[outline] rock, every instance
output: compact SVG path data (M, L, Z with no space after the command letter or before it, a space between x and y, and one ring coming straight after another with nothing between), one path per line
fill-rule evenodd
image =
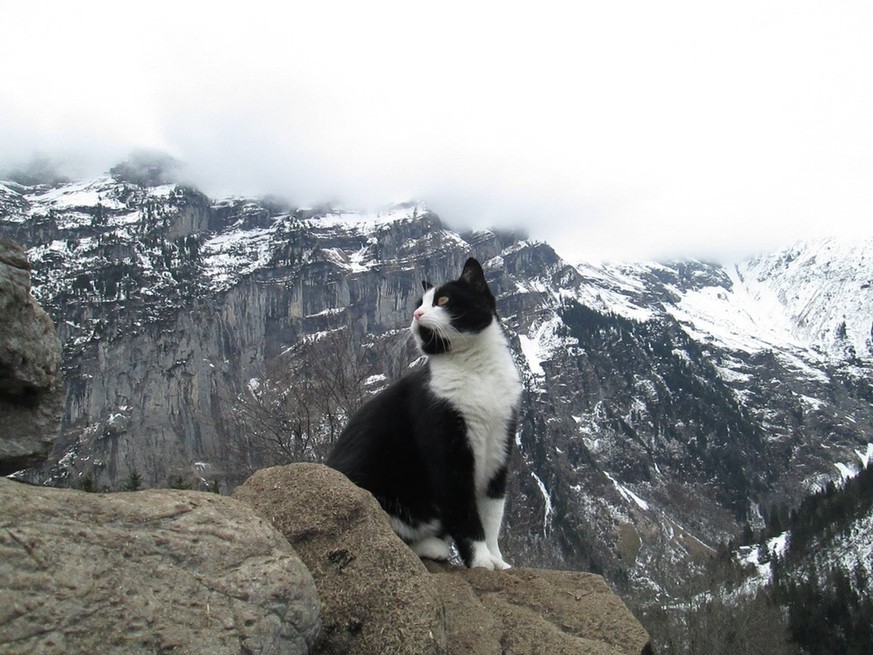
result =
M31 295L30 268L25 253L21 247L6 238L0 237L0 427L0 475L6 475L21 469L40 464L46 459L54 442L60 435L64 396L60 373L61 346L51 320Z
M502 623L479 599L471 586L464 579L461 568L444 566L445 574L432 576L433 581L444 604L446 612L448 654L502 655L503 651L501 644L504 628ZM443 566L433 562L427 562L429 568Z
M467 653L509 655L584 653L594 655L638 655L651 652L648 634L623 603L610 589L601 576L588 573L517 568L506 571L489 571L482 569L468 569L429 561L426 566L433 574L446 605L449 655Z
M106 495L30 486L0 478L0 653L83 654L209 653L215 655L245 653L307 653L318 634L319 602L312 578L285 539L266 522L253 516L250 508L231 499L201 492L156 490Z
M272 522L292 544L313 575L322 603L323 636L314 651L320 653L353 653L357 655L400 653L405 655L446 653L445 610L431 576L418 558L391 530L386 515L370 493L357 487L339 472L318 464L295 464L261 470L236 490L233 497L251 504L260 516Z
M386 515L373 497L337 472L317 464L298 464L261 470L237 490L234 496L253 505L260 516L271 521L289 539L313 574L323 605L324 633L316 653L437 653L487 655L590 653L596 655L637 655L650 652L649 637L641 625L600 576L586 573L525 569L489 571L428 562L426 567L391 530Z

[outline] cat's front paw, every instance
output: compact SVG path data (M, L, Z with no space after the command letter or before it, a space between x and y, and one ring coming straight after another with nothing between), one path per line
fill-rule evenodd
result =
M492 554L491 558L494 570L506 570L512 568L510 564L503 560L501 556L496 556Z
M476 542L473 546L473 556L469 566L472 568L485 568L491 570L495 570L495 562L493 557L484 542Z

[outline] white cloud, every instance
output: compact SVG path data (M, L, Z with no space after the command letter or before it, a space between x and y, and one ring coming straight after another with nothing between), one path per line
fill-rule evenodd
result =
M277 193L304 204L327 200L370 206L412 197L426 200L450 223L526 225L534 238L548 239L565 254L589 257L729 256L816 233L865 229L873 212L873 44L873 8L867 3L776 2L550 3L517 7L503 3L318 2L301 7L256 1L224 8L200 3L62 3L4 2L4 23L17 26L0 44L0 57L7 62L0 98L0 167L20 162L36 150L103 169L134 147L161 148L187 163L189 173L212 193Z

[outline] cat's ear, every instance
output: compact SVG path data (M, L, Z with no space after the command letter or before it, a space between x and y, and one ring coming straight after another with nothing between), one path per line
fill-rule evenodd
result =
M489 291L482 267L476 259L471 257L466 262L460 279L468 284L475 290L481 293L485 293Z
M423 280L421 284L424 291L426 291L432 288L433 288L434 285L429 282Z

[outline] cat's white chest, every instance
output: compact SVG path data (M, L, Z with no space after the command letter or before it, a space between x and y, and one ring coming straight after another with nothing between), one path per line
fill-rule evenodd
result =
M431 390L439 397L446 400L461 413L466 423L468 440L474 455L476 487L481 493L496 472L505 465L509 448L509 427L516 414L522 390L519 375L502 334L496 326L491 326L492 334L485 334L481 347L460 354L430 358Z

